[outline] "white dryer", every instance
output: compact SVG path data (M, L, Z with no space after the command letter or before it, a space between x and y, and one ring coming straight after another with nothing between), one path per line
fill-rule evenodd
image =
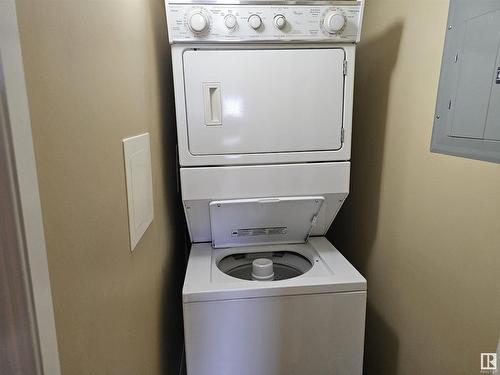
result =
M349 192L351 128L355 47L360 35L363 5L361 1L227 1L184 1L167 1L166 8L173 63L182 198L192 244L183 290L183 305L187 367L188 375L264 375L323 374L354 375L362 373L366 295L366 281L324 237Z

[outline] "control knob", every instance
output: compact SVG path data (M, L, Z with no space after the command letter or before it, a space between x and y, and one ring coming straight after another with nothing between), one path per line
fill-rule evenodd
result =
M338 11L331 11L326 14L326 15L323 22L323 26L326 31L331 34L335 34L340 32L341 31L342 31L346 24L346 19L343 13L342 13Z
M279 14L274 17L274 24L276 28L280 30L284 28L286 25L287 21L285 16L280 14Z
M190 14L188 20L188 25L191 31L198 34L203 32L207 30L209 26L209 20L206 15L205 15L201 9L194 9Z
M248 21L249 25L255 30L259 29L262 24L262 21L259 15L254 14L250 16L249 15Z
M237 20L235 16L232 14L228 14L224 19L225 26L229 29L233 29L235 28L237 24Z

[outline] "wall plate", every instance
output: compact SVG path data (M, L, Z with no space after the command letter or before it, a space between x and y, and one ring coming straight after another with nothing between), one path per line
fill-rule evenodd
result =
M139 241L142 237L154 218L152 178L150 144L150 138L149 133L139 135L123 139L123 143L128 209L131 251L133 251Z

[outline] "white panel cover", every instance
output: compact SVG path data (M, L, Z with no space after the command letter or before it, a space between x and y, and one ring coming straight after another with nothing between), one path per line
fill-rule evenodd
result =
M343 64L345 55L343 49L283 49L277 50L188 50L183 55L189 150L192 155L213 155L338 150L342 147L341 137L343 112L344 86Z
M124 155L127 192L129 223L131 252L135 247L153 220L154 216L153 205L153 198L152 177L149 132L141 135L128 138L123 140Z
M280 243L296 243L305 242L317 220L317 216L325 199L321 195L311 197L284 197L215 201L210 203L210 213L212 237L212 246L217 247L225 247L249 244Z
M330 163L319 163L272 165L186 168L181 168L181 178L182 197L190 235L193 242L212 242L209 204L214 201L285 197L303 197L320 196L325 198L318 215L318 220L311 233L312 236L324 235L327 231L349 192L349 178L350 162L332 162Z

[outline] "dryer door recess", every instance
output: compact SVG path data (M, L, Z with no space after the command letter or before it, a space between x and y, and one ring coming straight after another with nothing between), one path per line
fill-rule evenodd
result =
M189 152L194 155L214 155L325 151L342 149L342 137L344 94L344 65L345 53L343 49L229 50L185 50L183 57Z
M284 197L253 199L225 200L211 202L209 206L213 247L229 247L247 245L293 243L302 243L306 242L317 220L319 211L326 198L320 196L311 196L307 197Z

